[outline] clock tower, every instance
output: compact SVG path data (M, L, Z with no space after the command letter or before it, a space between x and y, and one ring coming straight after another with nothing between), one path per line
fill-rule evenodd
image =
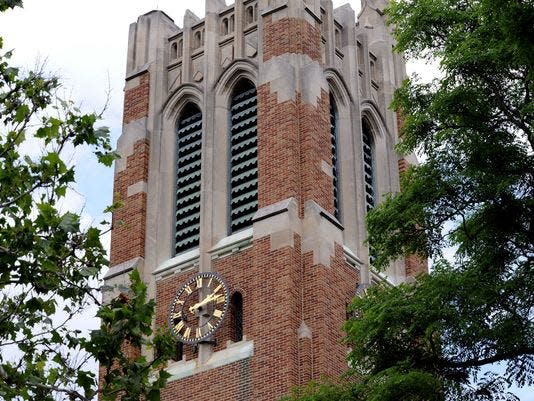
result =
M347 369L346 347L342 342L346 307L358 290L382 279L397 285L425 268L416 258L395 262L384 275L372 272L366 238L364 215L379 202L384 194L399 191L399 171L414 161L394 153L400 121L389 107L393 92L405 77L403 58L392 51L394 43L384 19L385 0L363 0L359 16L347 5L334 9L331 0L238 0L230 6L223 0L206 0L205 18L199 18L188 10L180 27L163 11L148 12L130 26L125 90L123 132L117 144L121 157L115 167L115 192L125 205L114 213L111 250L111 267L106 277L107 286L125 284L130 270L138 268L158 306L155 325L168 328L177 338L176 356L167 369L172 376L163 394L163 400L277 400L295 386L323 376L338 376Z

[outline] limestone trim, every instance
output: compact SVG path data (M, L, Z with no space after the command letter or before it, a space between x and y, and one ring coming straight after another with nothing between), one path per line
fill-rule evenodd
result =
M115 174L116 174L125 170L127 165L127 158L133 154L135 145L137 142L147 139L147 117L145 117L132 121L124 125L123 128L122 133L118 141L117 150L121 157L115 161Z
M293 198L289 198L263 208L259 209L256 213L253 218L253 222L257 222L282 213L289 211L292 202L297 200Z
M132 259L111 267L109 269L105 275L103 280L108 280L118 276L129 272L141 265L144 258L138 257Z
M297 331L298 338L301 339L307 338L308 339L312 339L312 332L308 325L304 322L306 321L302 321Z
M255 86L258 86L258 81L259 71L258 66L255 62L245 59L236 59L224 70L215 82L213 86L215 93L222 96L226 95L228 96L233 90L236 84L243 78L250 80Z
M131 185L127 188L127 196L130 197L135 195L139 193L147 193L147 191L148 185L146 181L140 181L136 183Z
M212 259L215 259L226 256L249 247L252 245L253 229L249 228L226 237L220 240L209 252L211 255Z
M259 85L270 84L270 91L277 94L278 103L282 103L286 101L296 101L297 93L301 93L302 102L317 107L318 101L321 97L322 90L328 92L328 85L324 76L323 68L318 61L314 61L309 55L303 54L286 53L271 58L262 65L260 73L260 80Z
M288 5L286 1L285 3L280 5L271 7L266 9L261 12L262 17L266 17L273 14L278 12L288 7Z
M128 89L128 87L129 81L134 79L135 78L140 76L149 71L149 68L151 63L145 63L145 64L131 72L127 75L125 79L126 81L126 89ZM132 85L132 87L138 86L136 85Z
M172 120L174 121L188 102L193 102L202 112L203 108L202 106L203 100L203 90L199 86L191 84L183 84L173 92L163 106L163 116L164 120Z
M383 273L373 270L371 270L370 273L371 278L371 282L372 284L376 284L384 282L390 285L396 285L393 279L387 275Z
M333 178L333 166L324 160L321 160L321 170L331 178Z
M363 118L366 114L369 118L369 121L374 129L376 133L393 138L390 132L387 128L387 124L382 113L380 113L378 108L374 101L368 99L361 102L361 113Z
M207 371L227 365L244 359L251 358L254 354L254 342L244 340L239 342L231 344L225 349L217 352L214 352L206 362L202 364L199 363L198 359L187 361L183 360L172 364L167 367L166 370L171 376L167 381L170 382L194 375L195 374Z
M319 4L314 4L316 5L310 7L310 5L306 4L303 9L303 12L299 12L299 8L292 7L291 1L286 0L280 3L282 4L275 5L261 11L261 16L264 18L272 15L272 20L275 21L289 16L295 18L299 17L304 19L310 23L315 23L322 24L321 18L317 14L320 8ZM317 11L313 11L312 7L317 10Z
M253 239L256 240L269 236L270 238L270 247L271 251L283 248L289 246L294 248L294 240L295 234L301 234L302 230L302 224L298 214L298 208L296 198L289 198L258 210L253 218Z
M329 88L335 99L338 103L348 107L354 100L349 88L343 77L341 75L335 68L328 68L324 70L324 75L329 85Z
M199 262L200 253L198 248L188 251L176 256L162 263L153 271L152 275L156 276L157 281L172 274L178 273L194 268L198 266Z
M321 265L325 267L330 267L332 258L335 256L335 244L343 245L343 229L337 219L320 206L314 201L307 201L305 207L304 218L302 222L302 253L313 252L313 265Z
M346 246L343 246L344 256L346 261L350 266L359 271L364 267L364 263L351 249Z

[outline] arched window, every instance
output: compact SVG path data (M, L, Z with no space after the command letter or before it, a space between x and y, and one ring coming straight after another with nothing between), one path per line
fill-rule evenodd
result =
M247 7L245 13L246 23L249 24L253 23L254 21L254 10L252 6L248 6L250 7Z
M338 150L338 118L337 111L334 98L332 94L330 94L330 132L332 163L333 182L334 196L334 216L339 220L339 206L340 192L339 173Z
M234 32L234 19L235 21L234 15L231 15L229 21L229 33L230 33Z
M231 99L230 118L230 171L229 175L230 181L230 233L251 226L253 216L257 210L258 202L257 145L257 95L255 86L249 80L242 80L235 88Z
M200 199L201 177L202 114L196 105L189 103L180 115L177 132L176 206L175 223L175 250L176 254L198 246L200 235Z
M376 188L374 152L374 140L371 126L368 120L365 117L362 121L363 156L364 162L365 197L366 201L366 210L369 211L376 205Z
M176 361L182 361L184 353L184 345L181 341L177 341L175 344L175 353L173 357L173 360Z
M221 28L221 34L224 36L229 34L229 22L228 18L224 18L222 21Z
M178 47L176 42L173 42L171 46L171 59L173 60L177 58L177 47Z
M178 50L177 57L180 58L183 56L183 40L181 39L178 43Z
M243 298L240 292L236 292L232 295L230 304L231 310L231 314L232 321L231 323L232 327L231 334L231 340L234 342L240 342L243 338Z
M194 49L200 48L202 45L202 35L201 31L198 31L194 33Z

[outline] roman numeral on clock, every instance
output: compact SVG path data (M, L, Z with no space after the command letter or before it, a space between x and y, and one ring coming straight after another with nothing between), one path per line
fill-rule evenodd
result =
M181 321L177 324L176 324L174 328L176 333L179 333L184 326L185 325L183 321Z

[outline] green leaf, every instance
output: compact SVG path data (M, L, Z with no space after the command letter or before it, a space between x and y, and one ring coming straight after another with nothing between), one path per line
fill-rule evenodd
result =
M80 218L78 215L70 212L63 214L59 227L60 228L64 231L69 233L73 232L77 232L79 230Z
M24 104L22 104L17 108L16 113L14 120L14 121L18 123L23 121L29 116L30 112L28 105Z

